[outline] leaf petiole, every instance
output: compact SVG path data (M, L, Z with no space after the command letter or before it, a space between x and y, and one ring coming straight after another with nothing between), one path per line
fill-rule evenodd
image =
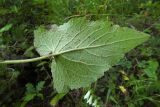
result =
M35 58L28 59L16 60L8 60L0 61L0 64L13 64L26 63L38 61L45 59L48 59L52 57L52 59L53 57L54 59L53 54L50 54L48 55Z

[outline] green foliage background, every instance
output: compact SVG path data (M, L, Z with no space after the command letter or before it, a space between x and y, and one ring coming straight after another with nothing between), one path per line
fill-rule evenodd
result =
M159 70L160 55L160 1L156 0L0 0L0 60L5 59L20 59L36 57L38 56L33 46L33 31L38 27L42 25L49 29L54 24L61 24L68 21L70 18L84 16L91 20L97 20L99 19L110 20L119 25L134 28L152 35L151 39L146 43L129 52L124 59L119 62L116 66L106 73L104 77L99 80L90 87L86 89L81 89L70 92L62 98L58 99L57 107L90 107L83 98L84 95L88 89L92 90L95 98L97 98L100 105L108 107L128 107L148 107L152 106L159 107L160 103L160 68ZM56 95L56 91L52 89L50 68L47 61L42 61L33 63L16 65L0 65L0 106L5 107L10 107L28 106L37 107L46 106L50 107L50 101L53 101ZM26 84L32 84L32 87L36 87L40 81L45 81L43 88L38 91L31 92L34 97L25 103L24 97L25 98L29 92ZM126 90L124 93L118 86L123 86Z

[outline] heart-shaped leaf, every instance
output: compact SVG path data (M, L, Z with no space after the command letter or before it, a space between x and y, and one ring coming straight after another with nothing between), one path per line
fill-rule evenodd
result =
M58 92L65 92L72 89L89 86L92 82L94 82L99 78L103 76L104 72L108 70L112 66L116 64L124 55L124 54L130 50L148 39L150 35L128 28L124 27L120 27L117 25L112 25L112 23L105 21L89 21L84 18L79 18L75 19L72 19L66 23L60 26L55 26L48 30L40 28L35 31L35 37L34 44L37 50L41 56L51 54L53 54L54 57L51 68L54 82L54 86Z

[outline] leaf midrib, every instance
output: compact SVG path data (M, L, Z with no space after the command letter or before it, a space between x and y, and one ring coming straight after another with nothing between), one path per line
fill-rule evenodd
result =
M57 56L63 54L71 52L78 51L85 49L89 49L96 48L100 47L107 46L111 45L115 43L120 43L121 42L133 40L140 39L145 39L146 36L142 37L132 38L116 41L117 42L113 42L106 44L98 45L94 46L84 47L75 49L71 49L57 53L54 54L53 52L53 56Z

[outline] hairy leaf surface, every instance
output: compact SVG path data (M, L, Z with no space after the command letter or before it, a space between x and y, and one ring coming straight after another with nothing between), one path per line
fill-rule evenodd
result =
M35 31L35 37L34 44L38 52L41 56L51 54L55 55L53 60L51 68L54 82L54 86L58 92L65 92L72 89L89 86L92 82L94 82L99 78L103 76L104 72L108 70L112 66L116 64L124 55L127 52L148 39L149 35L129 28L124 27L120 27L117 25L112 25L112 23L105 21L88 21L84 18L79 18L75 19L72 19L68 22L62 25L53 27L49 30L47 30L40 28Z

